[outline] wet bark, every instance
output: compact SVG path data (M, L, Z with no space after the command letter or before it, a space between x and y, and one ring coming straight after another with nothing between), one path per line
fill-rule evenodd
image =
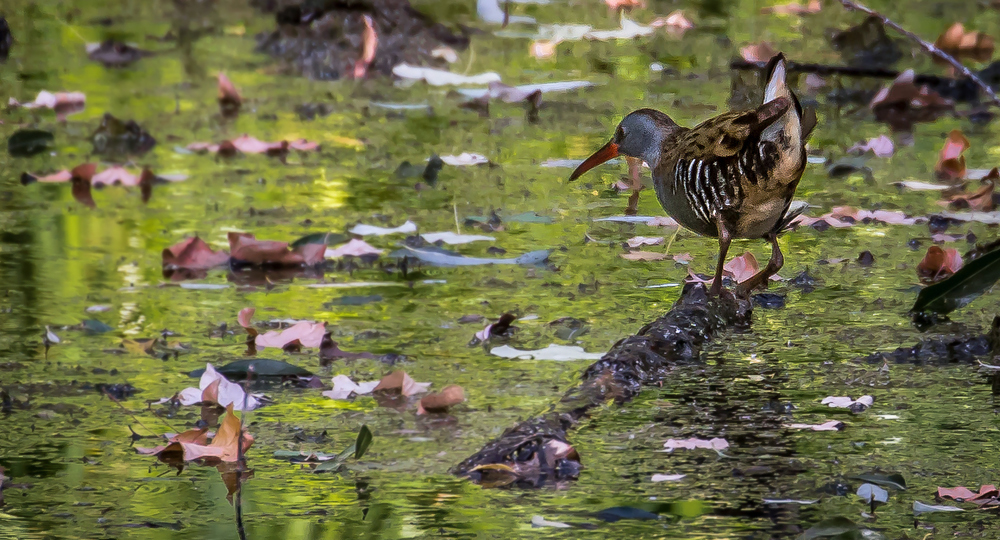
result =
M584 371L580 385L570 390L546 413L529 419L507 430L499 437L453 468L451 472L487 486L514 485L526 487L576 478L581 468L579 457L569 441L568 434L593 408L612 401L619 405L635 398L644 386L661 385L677 366L698 363L703 346L727 330L750 327L752 308L749 299L738 299L726 290L721 297L709 297L703 284L689 284L672 308L664 315L615 344L605 356Z

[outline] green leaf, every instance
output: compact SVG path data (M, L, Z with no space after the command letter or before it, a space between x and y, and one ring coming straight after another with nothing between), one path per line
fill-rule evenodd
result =
M326 232L328 233L315 233L304 236L291 243L290 247L294 249L309 244L322 244L327 246L345 243L349 240L348 236L344 234Z
M321 463L316 467L313 470L314 473L327 472L338 472L342 468L343 464L342 460L336 459L332 459L334 460L325 461Z
M232 380L241 380L247 377L248 370L252 367L255 377L307 377L313 375L310 371L285 362L267 359L255 359L251 360L238 360L215 369L221 374ZM190 372L190 377L200 377L204 372L204 368Z
M902 475L898 474L885 475L875 474L863 474L849 477L852 479L858 480L887 487L891 487L896 489L903 490L907 490L906 482Z
M943 315L965 306L990 288L1000 277L1000 247L983 255L968 263L949 278L921 290L913 307L909 313L913 314L934 313Z
M834 517L822 521L802 533L797 540L812 540L822 538L828 539L833 538L844 540L849 540L862 539L863 537L857 525L849 519L844 517Z
M24 157L34 155L43 152L50 144L54 142L54 135L50 132L42 130L32 129L23 129L13 133L8 140L8 151L11 156Z
M360 459L367 452L373 441L373 435L367 426L363 425L360 430L355 443L356 449L354 455L355 459Z

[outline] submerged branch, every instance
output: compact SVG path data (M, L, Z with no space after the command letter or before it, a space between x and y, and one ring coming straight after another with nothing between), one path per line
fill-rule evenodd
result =
M598 361L585 370L580 385L566 393L561 400L546 413L527 420L507 430L498 438L488 443L478 452L453 468L452 472L488 486L517 485L536 486L551 480L558 481L576 478L581 467L579 457L567 439L567 432L593 409L610 401L621 404L634 399L645 386L661 385L673 372L676 366L698 362L703 346L726 330L749 326L752 309L748 299L739 299L727 292L721 297L709 297L703 284L689 284L670 311L642 328L635 334L619 341Z
M852 10L860 11L881 21L883 25L894 29L916 43L924 50L934 56L946 62L984 91L994 105L1000 106L1000 99L989 85L979 78L975 73L942 49L907 30L880 13L851 0L839 0L845 7Z

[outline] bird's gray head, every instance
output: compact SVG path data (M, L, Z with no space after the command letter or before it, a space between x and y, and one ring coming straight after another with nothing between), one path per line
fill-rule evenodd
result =
M667 139L675 133L678 127L668 115L652 109L640 109L628 114L618 125L611 140L581 164L571 175L570 180L574 180L592 168L612 158L622 155L641 159L654 168L658 165L663 146Z

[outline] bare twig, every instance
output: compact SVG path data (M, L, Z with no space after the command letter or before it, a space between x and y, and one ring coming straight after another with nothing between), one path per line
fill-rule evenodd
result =
M860 11L881 21L883 25L890 27L916 43L924 50L934 56L946 62L984 91L994 105L1000 106L1000 99L990 86L980 79L976 74L953 57L933 44L928 42L917 35L905 29L885 16L863 5L851 0L839 0L845 7L851 10Z

